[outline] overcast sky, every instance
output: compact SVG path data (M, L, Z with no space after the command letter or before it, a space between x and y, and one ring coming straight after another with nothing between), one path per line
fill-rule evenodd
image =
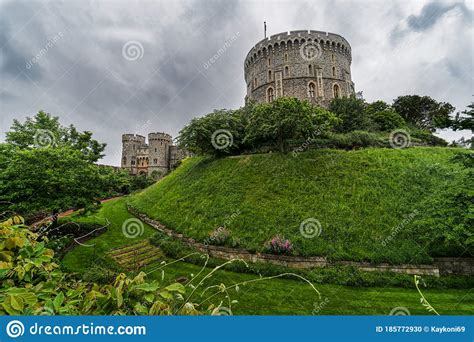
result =
M290 30L311 29L339 33L348 40L352 48L352 76L356 87L369 102L380 99L390 102L399 95L413 94L428 95L440 101L448 101L461 111L474 99L473 2L377 1L181 1L126 1L0 2L0 142L15 118L22 120L41 109L59 117L63 124L73 124L80 129L93 131L96 139L107 143L106 156L101 162L116 165L120 164L121 134L165 131L175 136L190 119L220 108L237 108L242 106L246 88L243 75L243 61L249 49L263 37L263 21L267 21L268 35ZM440 132L447 140L471 135L467 132ZM227 44L226 51L213 62L209 59Z

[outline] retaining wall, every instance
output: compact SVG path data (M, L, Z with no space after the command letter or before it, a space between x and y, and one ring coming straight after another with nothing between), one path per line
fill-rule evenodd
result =
M129 205L127 205L128 211L141 220L156 229L171 237L178 239L189 246L199 251L220 259L229 260L238 258L250 262L269 263L285 267L302 269L340 265L353 266L363 271L374 272L380 272L387 271L415 275L430 275L434 276L455 274L462 275L474 275L474 258L435 258L433 265L413 265L409 264L397 265L391 265L387 263L374 264L367 262L339 261L335 262L330 262L324 257L309 257L289 256L260 253L252 253L243 249L233 248L203 244L174 231L166 227L159 222L150 218Z

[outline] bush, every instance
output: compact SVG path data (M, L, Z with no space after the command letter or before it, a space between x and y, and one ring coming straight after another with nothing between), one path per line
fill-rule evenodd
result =
M331 102L329 107L329 111L335 114L341 121L335 125L335 131L339 133L345 133L350 132L356 130L364 130L370 128L370 122L365 112L366 104L364 100L353 97L347 98L336 98Z
M350 150L352 149L370 147L382 147L387 145L386 141L379 137L377 134L365 131L355 131L347 133L327 133L318 138L314 140L314 146L321 148L334 148Z
M266 246L266 250L271 253L273 254L282 255L290 255L293 249L292 243L287 239L286 239L282 236L278 235L274 236L271 240L267 242Z
M340 122L335 115L324 109L312 105L308 102L293 98L286 98L282 97L270 103L251 104L236 110L222 110L213 112L201 118L195 118L179 132L178 143L182 148L195 153L219 156L241 153L248 150L257 150L261 148L277 148L282 152L286 151L288 141L294 139L307 139L315 134L329 130L333 125Z
M121 272L113 281L103 285L84 281L62 271L54 258L54 251L45 247L44 241L38 241L38 236L21 223L25 221L20 218L14 218L0 223L0 254L4 256L0 263L0 315L145 315L198 314L194 304L183 300L187 289L182 284L176 283L166 286L155 280L147 282L145 273L141 272L132 279Z
M406 124L403 118L399 114L394 111L390 109L385 110L376 112L371 115L371 119L375 125L375 130L385 131L389 131L397 128L404 127Z
M416 139L423 143L427 144L431 146L447 146L448 144L444 139L434 136L429 130L425 130L413 128L409 130L410 137Z

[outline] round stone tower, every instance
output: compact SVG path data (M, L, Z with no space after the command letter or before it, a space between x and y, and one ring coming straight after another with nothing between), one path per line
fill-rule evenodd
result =
M351 48L346 39L339 35L325 32L309 31L293 31L276 34L262 40L252 48L245 59L244 68L245 79L247 86L247 92L246 101L253 100L257 102L270 102L281 96L294 97L327 107L333 98L351 95L355 93L354 84L351 79Z
M122 152L121 167L128 170L132 174L137 174L137 156L138 152L145 144L145 137L140 135L130 134L122 134Z
M157 133L148 133L149 157L149 162L148 173L150 176L154 170L158 171L162 175L166 173L169 169L169 165L170 158L169 154L170 148L169 148L172 144L172 139L171 135L164 133L157 132Z

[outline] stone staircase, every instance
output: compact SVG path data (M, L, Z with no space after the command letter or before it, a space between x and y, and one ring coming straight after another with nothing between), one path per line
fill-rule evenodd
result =
M147 240L135 243L126 245L110 250L107 254L109 256L122 267L127 270L137 270L153 263L155 263L163 259L164 256L161 250L157 247L153 245Z

